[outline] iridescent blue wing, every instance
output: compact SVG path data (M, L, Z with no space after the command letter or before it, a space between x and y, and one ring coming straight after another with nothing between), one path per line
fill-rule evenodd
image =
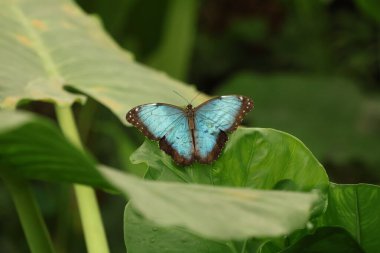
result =
M172 156L173 160L179 164L184 165L192 163L194 155L194 148L191 131L190 130L187 116L182 108L162 103L157 103L155 104L147 104L138 106L129 111L126 116L127 121L129 122L141 131L144 135L153 140L159 140L160 148L168 154Z
M217 159L221 152L228 138L227 133L234 131L242 121L246 113L248 113L253 107L253 100L244 96L239 96L231 95L229 96L222 96L209 100L195 108L194 122L195 126L194 134L195 150L195 159L202 163L210 163Z

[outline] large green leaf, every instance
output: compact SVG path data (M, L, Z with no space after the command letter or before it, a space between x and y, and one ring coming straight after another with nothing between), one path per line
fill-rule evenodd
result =
M226 185L238 187L246 187L263 189L282 188L305 191L318 188L326 191L328 184L328 178L323 168L308 149L297 139L285 133L271 129L264 129L240 128L231 135L224 152L214 164L210 165L194 164L185 168L177 166L170 157L160 150L155 142L147 141L131 156L131 160L136 163L146 163L150 169L145 177L163 181L195 182L203 184ZM147 237L155 238L159 235L151 229L153 225L142 219L126 218L125 232L126 243L134 245L137 253L141 242L135 235L145 233ZM164 236L160 239L168 248L175 235L178 242L184 237L192 237L184 231L173 228L164 231L172 236L171 240ZM205 247L215 242L193 238L193 242ZM317 212L324 208L325 203L321 202ZM125 215L131 215L127 208ZM159 250L153 251L150 247L150 252L159 252ZM171 247L179 247L180 243ZM153 248L158 245L148 245ZM128 224L131 220L136 223ZM137 227L136 222L141 222Z
M319 219L318 226L339 226L345 228L358 242L367 253L378 252L380 246L380 242L377 237L380 233L380 217L378 213L380 209L380 186L363 184L353 185L341 185L332 183L329 188L328 207L326 213Z
M172 182L144 181L135 179L131 180L112 170L105 170L104 174L116 187L130 196L132 206L141 212L147 218L162 226L175 226L184 227L197 234L204 237L223 240L236 239L245 239L249 237L270 237L283 235L304 226L310 216L312 204L317 200L315 194L305 193L297 193L281 191L269 191L251 190L247 188L214 187L203 185L187 184Z
M6 169L17 174L28 178L45 180L59 182L74 182L101 187L110 188L110 184L105 181L99 172L95 169L95 162L88 156L69 143L57 128L53 127L51 123L45 119L36 117L30 114L22 113L17 113L10 111L0 111L0 122L6 122L0 126L0 169Z
M249 189L205 186L188 184L147 181L104 167L97 169L93 161L69 143L49 121L34 117L30 114L6 111L0 111L0 122L7 122L6 126L0 127L0 174L5 169L22 177L45 180L86 184L94 186L114 187L129 197L134 208L147 218L162 226L178 226L183 227L199 235L217 239L241 239L252 236L277 236L285 234L304 226L310 215L312 205L317 199L316 194L283 192L279 191L254 191Z
M134 212L130 205L127 205L124 216L125 220L124 221L125 241L127 250L132 253L141 252L148 252L152 253L156 252L177 253L180 251L182 253L195 253L202 252L212 253L229 252L228 245L222 241L215 241L201 238L182 229L161 228L152 222L145 219Z
M375 166L380 164L380 156L376 155L380 152L378 128L374 123L379 114L372 107L367 106L362 95L354 83L344 78L294 74L277 74L265 75L246 72L238 74L225 83L217 92L221 94L233 92L251 96L255 102L255 110L248 115L248 119L254 121L256 126L276 128L293 134L301 139L313 152L318 158L332 160L337 163L345 163L351 159L359 157L369 164ZM369 147L374 151L368 152Z
M57 103L63 105L68 105L77 100L83 101L83 97L67 92L63 87L68 86L87 94L91 96L109 108L124 122L125 113L132 107L147 102L167 102L178 104L184 103L178 96L173 96L172 89L190 98L196 94L195 89L168 78L165 74L152 70L133 61L131 55L122 50L106 35L97 19L86 15L72 2L68 0L55 1L45 0L30 1L26 0L0 0L0 65L0 107L15 107L19 101L24 99L41 100Z
M292 187L293 190L309 191L316 188L323 189L327 189L328 185L328 178L322 166L308 149L304 145L301 141L291 135L272 129L248 128L240 128L231 135L225 149L219 159L211 165L194 164L184 168L179 166L172 162L171 158L159 149L156 143L148 140L131 156L132 161L136 163L145 162L149 167L148 176L156 179L170 181L181 181L230 186L247 187L261 189L270 189L281 187L282 183L293 182Z

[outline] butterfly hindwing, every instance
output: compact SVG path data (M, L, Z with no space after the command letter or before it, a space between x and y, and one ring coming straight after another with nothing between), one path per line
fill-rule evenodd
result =
M180 118L172 129L170 129L160 141L159 144L161 149L165 151L167 154L171 155L174 160L179 164L183 165L187 165L192 163L194 155L194 148L191 130L190 131L188 120L186 116Z
M216 159L220 153L223 148L225 143L228 139L227 134L223 131L219 130L214 122L206 120L204 120L200 117L195 117L195 127L194 138L196 149L195 156L198 161L202 163L210 163Z
M194 125L195 123L194 140L196 149L195 152L195 156L197 160L203 163L209 163L215 160L220 154L228 138L226 133L234 131L241 122L246 113L248 113L253 107L253 101L247 97L241 96L221 96L207 101L196 108L195 107Z
M139 129L144 135L153 140L159 140L160 148L173 157L176 162L182 165L190 164L193 158L194 148L191 132L189 128L188 120L183 109L171 105L160 103L154 104L147 104L135 107L127 113L126 117L128 122L129 122Z

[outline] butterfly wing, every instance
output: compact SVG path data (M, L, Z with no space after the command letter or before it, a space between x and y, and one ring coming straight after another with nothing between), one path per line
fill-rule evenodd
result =
M253 101L249 97L232 95L230 96L223 96L212 99L195 108L194 122L195 128L194 135L195 149L195 159L202 163L210 163L218 158L228 138L227 134L235 130L242 121L246 113L248 113L253 107Z
M190 164L193 160L194 152L194 148L191 131L190 130L188 120L183 109L172 105L160 103L154 104L147 104L135 107L127 113L126 120L137 128L147 137L152 140L159 140L160 148L168 154L172 156L173 160L179 164L184 165Z

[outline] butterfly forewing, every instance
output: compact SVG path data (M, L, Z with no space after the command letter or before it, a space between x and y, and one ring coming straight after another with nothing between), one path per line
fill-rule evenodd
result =
M194 139L195 145L195 156L197 160L203 163L209 163L215 160L220 154L228 138L226 133L234 131L241 122L246 114L253 108L253 101L247 97L241 96L222 96L210 100L202 104L195 109L194 123L195 123Z
M128 122L129 122L140 130L144 135L153 140L160 140L160 148L173 157L176 162L183 165L191 163L193 158L194 148L191 132L189 128L188 120L183 109L175 106L161 103L154 104L147 104L136 107L129 111L126 116Z
M154 140L158 140L162 138L169 129L174 126L181 117L185 117L183 110L181 108L159 103L155 104L147 104L135 107L127 113L126 117L127 121L136 127L149 138Z

